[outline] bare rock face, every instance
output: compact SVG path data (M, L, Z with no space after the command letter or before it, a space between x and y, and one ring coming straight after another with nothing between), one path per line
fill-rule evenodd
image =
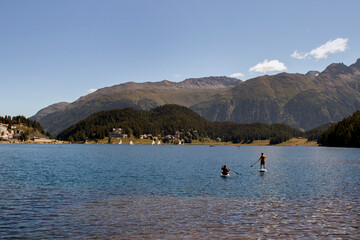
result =
M306 73L305 76L311 78L313 78L319 75L321 73L317 71L310 71Z
M242 81L235 78L221 77L208 77L206 78L193 78L187 79L180 83L179 82L179 87L183 88L184 89L200 89L198 88L207 89L215 89L232 87L242 82Z

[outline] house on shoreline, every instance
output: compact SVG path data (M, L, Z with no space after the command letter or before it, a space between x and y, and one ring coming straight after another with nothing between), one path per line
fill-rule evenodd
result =
M2 138L4 140L8 140L13 138L13 136L11 132L13 131L11 129L9 133L9 125L7 124L0 123L0 138Z
M112 138L126 138L129 136L126 134L124 134L122 128L113 128L111 132L109 133L109 137Z
M28 134L24 135L26 137L22 139L22 136L25 132L25 130L21 129L14 125L12 125L10 129L9 124L0 123L0 142L18 143L22 142L33 143L58 143L59 141L45 137L39 136L28 136ZM20 127L24 125L19 123Z
M51 139L42 137L34 137L30 139L35 143L57 143L59 142L55 139Z

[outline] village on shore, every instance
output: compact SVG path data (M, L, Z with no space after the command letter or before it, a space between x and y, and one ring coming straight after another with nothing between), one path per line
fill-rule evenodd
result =
M108 138L97 140L91 140L87 139L85 142L77 142L84 144L124 144L133 145L137 144L144 145L194 145L208 145L212 146L219 145L270 145L268 140L255 140L251 143L236 144L229 142L221 142L221 139L211 140L213 139L206 138L202 141L196 140L192 140L191 143L186 143L182 137L183 133L181 132L177 132L173 135L168 135L162 138L161 136L154 136L151 134L144 134L140 135L140 138L130 137L126 134L125 134L121 128L113 128L109 134ZM20 124L19 126L0 123L0 143L30 143L53 144L70 144L73 142L60 140L39 134L34 134L26 135L24 127ZM303 138L294 138L277 145L281 146L319 146L315 141L310 142Z
M31 134L27 134L28 128L21 124L12 125L0 123L0 143L54 143L63 143L63 141L56 140L56 139L45 136L35 131Z

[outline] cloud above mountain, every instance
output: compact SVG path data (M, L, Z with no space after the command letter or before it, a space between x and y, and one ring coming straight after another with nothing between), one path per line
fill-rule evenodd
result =
M92 88L87 90L88 93L92 93L98 90L99 89Z
M328 54L331 54L339 52L343 52L347 49L347 45L348 39L340 38L335 39L337 40L332 41L330 40L324 44L317 48L311 51L310 54L311 55L317 59L326 58L327 58Z
M273 60L269 61L266 59L265 58L264 62L259 63L249 69L250 72L259 72L263 73L277 71L282 71L287 70L287 68L284 63L283 63L278 60Z
M290 56L297 59L305 59L309 54L310 53L306 53L302 54L297 52L297 50L295 50L293 54Z
M298 59L305 59L309 57L312 57L318 60L319 59L327 58L329 54L332 54L340 52L344 52L348 47L348 39L346 38L336 38L338 39L328 41L324 44L306 53L299 53L296 49L291 55L291 57Z
M243 78L244 76L244 74L242 73L234 73L232 74L228 77L237 78Z

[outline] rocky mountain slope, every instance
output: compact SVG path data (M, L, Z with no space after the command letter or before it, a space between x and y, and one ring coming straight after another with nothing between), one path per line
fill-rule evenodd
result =
M271 76L264 76L252 79L242 83L227 91L214 96L208 100L190 107L209 120L243 122L284 123L299 128L310 129L326 123L338 121L360 108L360 58L357 62L349 67L343 64L331 64L321 73L313 72L307 75L282 73Z
M59 111L63 109L71 103L65 102L60 102L51 105L39 111L32 117L31 118L32 120L39 121L44 117L52 113Z
M100 89L95 92L82 97L76 101L54 111L54 104L48 107L39 111L32 119L37 119L45 129L55 135L64 129L70 126L92 114L103 110L116 109L131 107L137 109L142 109L146 110L166 104L177 104L188 107L205 100L214 95L222 92L242 82L237 78L219 77L207 77L205 78L191 78L178 83L165 80L160 82L150 82L140 83L130 82Z

